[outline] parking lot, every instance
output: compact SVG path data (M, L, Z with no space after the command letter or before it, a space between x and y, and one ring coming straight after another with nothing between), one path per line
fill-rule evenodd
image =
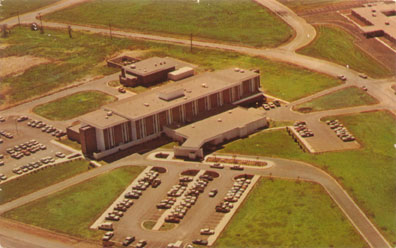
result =
M27 126L27 123L31 120L17 121L20 116L4 116L4 121L0 123L0 131L2 131L6 134L12 134L8 138L4 135L0 135L2 142L0 145L0 160L5 164L0 166L0 173L10 177L17 174L12 172L15 169L33 162L38 162L44 158L48 158L48 161L53 161L60 158L55 155L63 156L59 153L62 153L66 156L72 153L50 141L57 138L51 134L53 133L42 132L41 128Z
M179 240L186 244L198 239L207 240L210 235L206 234L201 234L201 229L207 228L209 233L214 230L224 217L225 213L220 212L216 212L216 206L223 201L225 197L233 188L235 182L234 178L239 175L244 175L242 171L231 170L227 167L222 169L205 169L192 166L189 168L176 166L171 169L163 173L159 173L156 179L161 181L161 185L154 187L150 186L143 190L138 199L132 199L134 204L124 211L119 221L113 221L105 220L103 221L113 223L114 235L110 240L116 242L123 242L127 236L131 236L135 237L135 241L130 246L136 245L139 240L146 240L148 244L144 247L167 247L168 243L173 243ZM160 227L165 223L170 223L165 219L171 216L175 216L185 210L185 212L174 225L170 230L162 231ZM166 208L159 207L165 200L173 197L174 202ZM151 230L145 228L143 223L147 221L155 224ZM127 191L133 191L134 186L129 186ZM216 194L210 194L213 190L217 190ZM135 181L132 185L137 185ZM185 186L184 190L181 186Z

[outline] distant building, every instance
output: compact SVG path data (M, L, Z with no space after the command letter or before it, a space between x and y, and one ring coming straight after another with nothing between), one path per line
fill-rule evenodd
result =
M383 3L379 2L377 3L373 3L365 4L364 7L356 8L352 9L352 15L360 20L368 26L360 26L366 37L379 37L383 36L393 43L396 43L396 2L391 2Z
M156 138L163 134L165 127L178 128L182 126L213 115L233 106L250 103L263 103L264 96L260 90L260 76L258 72L239 69L227 69L219 71L203 73L182 80L176 83L170 84L109 104L96 111L86 114L80 118L79 139L84 154L98 158L109 155L123 149L143 143ZM76 133L69 136L76 137ZM72 128L68 129L71 134Z

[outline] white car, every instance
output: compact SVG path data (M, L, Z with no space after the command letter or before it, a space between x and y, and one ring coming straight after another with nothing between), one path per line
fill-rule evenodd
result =
M55 155L59 158L64 158L65 156L65 154L61 152L56 152L56 154Z

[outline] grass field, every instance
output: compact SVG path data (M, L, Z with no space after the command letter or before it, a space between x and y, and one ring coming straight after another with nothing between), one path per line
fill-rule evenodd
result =
M396 214L396 203L393 199L396 199L396 172L395 167L396 155L394 145L396 141L396 117L385 111L361 113L351 115L334 117L341 121L363 146L362 149L312 155L301 151L297 144L290 137L285 130L262 132L247 138L229 143L220 151L235 154L244 154L285 158L304 161L314 164L330 173L342 183L344 187L368 216L379 228L391 243L396 244Z
M5 213L3 216L12 219L44 228L60 232L79 237L90 239L99 239L104 231L92 230L88 228L102 213L134 179L145 167L123 167L100 175L94 178L76 185L44 198L35 201Z
M369 105L378 103L378 101L374 98L361 89L354 87L349 87L334 92L330 94L314 99L311 101L300 104L294 107L294 109L300 112L306 113L314 111L320 111L324 110L351 107L365 105Z
M19 15L42 7L56 2L60 0L3 0L2 2L1 0L0 13L0 20L2 20L6 19L10 17L17 16L19 11Z
M5 77L0 86L0 108L38 96L67 85L76 80L80 80L85 77L112 73L118 70L106 67L104 61L106 57L120 50L145 50L145 57L158 56L169 56L199 65L198 71L223 69L236 66L247 69L258 68L261 72L261 83L263 90L267 93L289 101L297 99L333 86L338 85L338 81L333 78L298 67L283 63L271 61L230 52L225 53L221 51L195 48L192 54L188 47L150 42L115 38L111 40L107 37L78 32L73 32L73 39L69 38L66 31L52 30L46 29L46 34L41 36L39 32L33 32L24 28L14 28L10 37L2 40L11 46L0 50L0 57L29 55L48 58L56 62L55 63L36 66L26 71L21 75Z
M94 25L108 28L109 22L114 27L121 29L127 29L147 33L169 34L189 38L192 32L194 39L201 39L218 40L260 47L275 47L285 42L292 36L293 32L289 26L271 12L255 2L247 0L200 0L198 5L197 1L185 0L166 0L162 1L154 0L110 0L104 1L96 0L52 13L44 17L47 20Z
M355 38L350 34L340 28L321 25L322 26L316 26L317 36L313 42L306 47L299 50L298 52L307 55L337 63L344 66L349 65L351 69L365 73L370 76L376 78L391 76L392 72L375 60L354 44Z
M116 39L111 40L107 37L82 33L73 32L73 39L70 39L66 31L45 29L45 35L41 35L40 32L34 32L27 28L13 28L10 36L1 41L10 45L6 48L0 50L0 57L29 55L39 57L44 57L54 62L52 63L39 65L31 68L19 75L6 77L2 79L2 83L0 87L0 106L17 103L38 96L65 86L77 80L88 78L98 75L105 75L119 71L117 69L106 67L104 61L106 57L122 49L126 49L131 45L128 40Z
M294 1L286 0L281 0L279 1L295 11L301 11L324 6L335 3L351 1L349 0L292 0Z
M115 101L116 99L115 97L104 93L99 91L85 91L83 92L79 92L56 100L42 105L36 106L33 110L33 112L46 118L52 120L56 120L58 121L71 119L95 110L108 103Z
M4 203L36 191L81 173L89 170L89 162L85 160L75 160L75 161L63 163L58 165L41 170L35 173L31 173L14 180L1 184L0 199L0 204Z
M327 194L320 185L306 182L299 182L275 179L276 180L263 179L258 181L254 189L228 225L215 244L215 248L244 247L342 247L359 248L366 247L367 245L338 207Z

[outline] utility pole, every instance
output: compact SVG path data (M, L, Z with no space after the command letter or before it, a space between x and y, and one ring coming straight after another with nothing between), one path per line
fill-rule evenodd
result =
M18 21L19 27L21 27L20 17L19 12L20 11L17 11Z
M41 13L39 13L40 25L40 33L43 34L44 34L43 24L42 23L42 18Z
M112 40L112 34L111 23L109 23L110 39Z
M190 51L192 54L192 43L193 35L194 34L190 33Z
M72 38L72 30L70 24L68 27L68 33L71 40Z
M2 27L2 37L5 38L8 36L7 24L3 24Z

